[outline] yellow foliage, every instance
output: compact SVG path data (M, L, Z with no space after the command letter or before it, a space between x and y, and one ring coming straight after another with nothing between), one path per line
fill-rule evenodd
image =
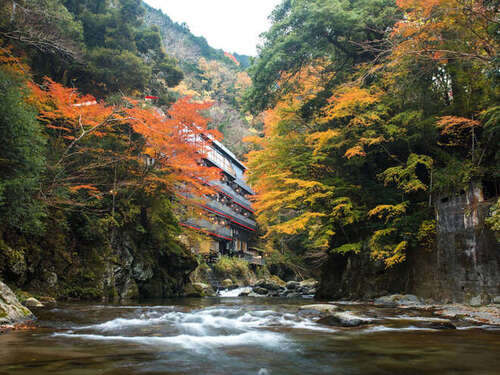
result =
M322 149L324 149L330 141L340 136L341 134L340 130L331 129L327 129L329 130L318 132L313 132L306 137L307 142L315 147L313 152L316 156Z
M379 205L374 208L368 212L368 216L376 216L381 219L385 218L386 223L391 219L402 215L406 213L406 211L408 204L406 201L397 205Z
M362 146L361 146L358 145L351 148L346 151L344 156L350 159L355 156L366 156L366 154Z
M329 99L330 105L325 110L324 116L320 120L321 124L332 120L351 116L355 116L366 109L373 104L379 102L383 93L379 92L372 93L367 89L354 86L345 86L340 89ZM357 120L366 125L366 121L362 121L361 118ZM368 119L369 117L364 118Z
M320 218L326 216L326 214L314 212L306 212L299 216L283 223L275 225L270 228L272 232L290 235L297 234L298 232L307 231L307 226L316 221ZM265 237L269 236L268 232Z
M454 116L443 116L437 123L438 128L440 128L443 135L456 133L455 132L480 126L480 122L479 121L467 118Z
M396 228L386 228L374 232L369 242L370 250L371 248L371 257L378 260L383 260L387 269L399 263L403 262L406 258L405 251L408 245L407 241L403 241L396 243L392 242L397 231Z

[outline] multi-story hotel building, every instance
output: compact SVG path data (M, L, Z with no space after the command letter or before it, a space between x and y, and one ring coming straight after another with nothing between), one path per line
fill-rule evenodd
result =
M221 180L209 182L216 191L202 206L206 213L206 218L201 219L197 218L187 219L182 225L209 235L210 240L204 241L201 245L200 251L213 257L220 254L240 257L256 264L263 264L262 256L254 249L250 249L250 244L256 232L256 223L254 219L254 212L251 207L249 197L255 193L245 182L244 177L245 165L240 162L235 155L220 142L213 140L206 153L205 161L207 165L219 168L221 172Z

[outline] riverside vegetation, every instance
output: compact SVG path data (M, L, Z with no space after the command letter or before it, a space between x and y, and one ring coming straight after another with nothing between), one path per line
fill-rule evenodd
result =
M267 250L268 267L255 273L236 260L221 259L212 269L218 279L241 285L278 277L284 280L321 278L317 296L373 298L390 292L408 291L419 273L418 260L439 253L440 223L435 219L441 201L467 196L463 217L475 217L479 205L480 224L473 223L475 249L498 248L499 208L498 194L499 122L498 4L493 1L434 0L283 1L271 14L272 25L257 56L250 65L249 58L212 49L203 38L194 37L186 26L173 23L168 17L137 0L90 1L38 0L0 2L0 99L2 148L0 152L0 270L2 279L18 290L68 299L164 297L193 293L185 285L208 280L195 279L207 269L179 239L181 216L196 212L196 205L180 201L179 193L201 196L211 191L201 180L216 178L216 171L200 164L200 148L189 143L183 129L220 138L222 133L239 156L248 151L249 181L258 192L254 203L262 233L258 246ZM481 303L495 299L494 279L485 286L474 281L451 299L463 300L479 293ZM368 292L352 275L368 269L374 289ZM498 263L492 263L480 276L498 274ZM142 100L145 96L156 98L153 105ZM481 199L474 201L479 186Z
M221 137L215 128L225 131L223 121L209 123L209 113L223 106L241 128L243 116L237 117L237 98L245 87L245 73L233 56L209 47L204 39L194 37L187 29L173 23L163 14L154 24L155 11L138 0L88 1L37 0L35 1L0 1L0 133L4 141L0 154L0 270L1 278L17 290L28 290L36 296L50 295L57 298L82 299L156 297L182 295L190 272L197 267L197 260L177 238L181 233L179 222L187 203L179 204L179 193L197 195L208 193L200 179L210 180L216 177L216 171L200 165L200 148L189 143L183 129L188 126L192 133ZM181 33L187 41L168 51L168 31ZM143 101L145 96L157 97L153 106ZM220 86L216 90L211 80L216 80Z
M282 0L270 16L271 25L255 58L217 50L166 15L137 0L0 0L0 297L0 373L77 375L82 373L159 374L250 374L254 375L345 374L383 375L394 374L498 374L500 275L499 124L500 114L499 3L491 0ZM249 182L257 192L254 204L260 229L254 247L265 254L265 267L222 255L210 265L189 244L208 239L179 225L186 216L201 215L195 198L215 193L205 182L219 177L219 171L202 164L205 135L221 140L249 165Z

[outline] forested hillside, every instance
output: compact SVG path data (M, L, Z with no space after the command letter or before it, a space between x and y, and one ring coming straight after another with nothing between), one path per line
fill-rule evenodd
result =
M258 192L255 205L268 248L301 253L312 264L323 265L323 279L342 278L344 258L368 255L374 265L382 263L377 276L393 268L401 270L409 255L417 259L436 251L436 204L481 187L482 194L469 210L476 210L483 198L495 202L499 194L500 172L499 42L498 2L449 0L305 1L284 1L272 13L272 27L265 35L264 46L250 72L254 84L248 95L247 109L266 112L263 133L248 139L255 147L248 155L251 182ZM498 231L498 201L487 221ZM332 287L322 292L326 297L340 292ZM404 271L399 274L400 280L415 277Z
M186 65L167 52L159 28L145 23L145 6L140 0L90 1L35 0L31 1L1 1L0 6L0 106L2 110L0 133L5 142L0 151L0 272L4 280L17 287L64 297L87 298L109 297L166 296L181 294L188 275L196 265L195 259L176 238L181 233L178 221L185 209L178 209L179 194L196 196L209 192L203 181L216 179L216 171L201 164L203 144L189 142L188 138L202 133L219 139L219 133L207 129L209 121L207 111L212 105L207 94L193 100L172 90L187 76L182 70ZM156 97L154 106L144 100L145 96Z
M271 15L272 24L252 65L247 57L211 48L203 37L197 37L162 13L137 0L4 0L0 2L0 134L5 145L0 150L0 271L3 279L20 288L49 291L55 295L80 297L125 296L165 296L179 294L197 262L178 240L180 216L196 213L196 205L177 204L180 197L211 194L205 182L214 179L215 171L201 163L203 144L193 145L191 133L211 135L248 160L250 184L258 191L254 203L262 235L257 251L266 250L269 262L323 277L321 294L327 297L346 290L329 284L328 279L355 286L345 270L398 280L392 289L407 288L425 267L427 273L437 275L455 272L462 295L493 290L497 272L499 213L499 40L498 5L496 1L425 0L284 0ZM441 272L416 263L433 258L429 263L455 262Z
M249 134L249 120L243 115L242 102L243 94L251 86L251 80L245 71L251 62L248 56L235 54L211 48L203 37L196 37L191 33L186 25L174 23L167 15L146 5L145 23L159 29L165 50L177 59L185 75L184 81L174 90L181 95L190 95L197 99L214 101L209 113L212 121L211 127L219 130L224 136L225 142L238 156L242 156L247 150L247 145L241 140Z

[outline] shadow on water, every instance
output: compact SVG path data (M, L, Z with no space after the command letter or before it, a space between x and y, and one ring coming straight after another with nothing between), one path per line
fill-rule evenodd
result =
M161 301L148 301L136 304L61 304L57 308L38 310L39 328L33 331L12 331L0 337L0 374L66 374L70 375L91 374L121 375L132 374L224 374L283 375L306 374L361 374L365 375L400 374L404 375L421 374L437 375L450 374L492 375L499 373L500 333L495 327L473 327L463 326L456 330L439 330L429 328L421 324L441 320L430 313L397 309L380 309L367 305L340 305L341 309L374 319L371 324L354 328L340 328L325 326L316 323L318 316L299 310L299 306L311 302L260 298L205 298L201 299L176 299Z

